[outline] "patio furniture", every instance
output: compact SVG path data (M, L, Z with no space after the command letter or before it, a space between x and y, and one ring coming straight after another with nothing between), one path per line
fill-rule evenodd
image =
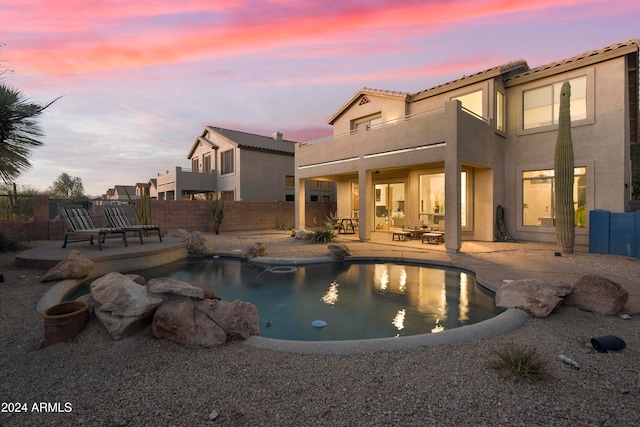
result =
M411 233L412 232L402 231L396 231L392 232L392 240L405 241L407 238L408 236L410 239Z
M431 232L426 232L422 234L422 243L426 243L425 242L434 244L443 243L443 234Z
M141 244L143 244L143 233L150 231L157 231L161 243L162 239L159 226L142 224L139 225L131 224L123 208L119 207L114 207L112 208L105 208L105 214L110 226L116 228L123 230L126 232L134 232L138 234Z
M86 209L82 208L71 208L67 209L63 209L63 216L69 229L69 232L65 234L64 242L62 247L66 248L67 243L70 243L84 241L89 241L91 245L93 245L93 236L97 234L99 250L102 250L101 244L106 240L106 234L121 234L126 248L128 246L125 231L117 228L111 227L100 228L95 226L91 218ZM89 239L69 241L69 234L82 234L89 235Z

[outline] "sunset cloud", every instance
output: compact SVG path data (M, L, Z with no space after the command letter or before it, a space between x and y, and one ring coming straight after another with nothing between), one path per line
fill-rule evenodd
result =
M81 177L89 194L100 194L110 186L144 181L176 165L188 167L185 156L195 136L208 124L267 134L280 129L287 138L305 140L330 134L326 119L362 86L414 93L521 57L535 66L639 35L640 3L634 0L542 0L535 2L507 0L316 0L2 0L0 6L0 68L14 71L2 76L36 102L46 102L63 95L42 117L46 145L34 151L32 171L23 177L24 182L46 188L64 171ZM106 179L99 171L110 170Z

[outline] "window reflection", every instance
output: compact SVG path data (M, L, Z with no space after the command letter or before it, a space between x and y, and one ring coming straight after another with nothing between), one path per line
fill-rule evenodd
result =
M334 305L338 300L338 288L339 284L337 282L333 281L331 283L329 288L321 300L325 303L330 305Z

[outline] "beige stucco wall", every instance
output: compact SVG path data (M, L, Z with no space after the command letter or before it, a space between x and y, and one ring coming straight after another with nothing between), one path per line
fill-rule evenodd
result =
M285 176L294 176L294 166L293 155L279 154L261 151L246 149L242 149L238 155L240 163L241 174L240 187L240 200L249 200L272 201L279 200L284 202L286 194L294 195L294 187L285 187Z

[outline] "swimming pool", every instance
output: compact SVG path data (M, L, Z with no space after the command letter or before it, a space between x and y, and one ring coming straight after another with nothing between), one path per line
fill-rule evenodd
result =
M351 340L397 337L439 332L488 320L504 310L495 307L493 294L477 284L473 275L460 270L431 267L413 264L358 262L332 263L268 267L234 259L192 258L140 273L147 279L162 276L188 282L196 282L214 288L225 301L241 300L251 302L257 307L260 320L261 336L285 340L316 341ZM315 327L311 324L318 320L327 324L323 327Z

